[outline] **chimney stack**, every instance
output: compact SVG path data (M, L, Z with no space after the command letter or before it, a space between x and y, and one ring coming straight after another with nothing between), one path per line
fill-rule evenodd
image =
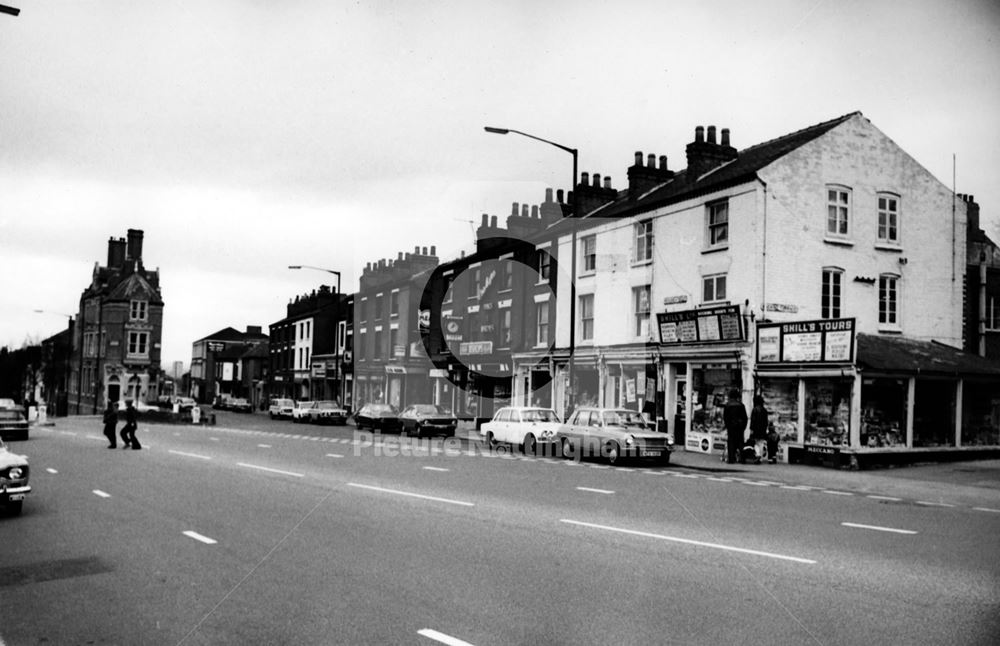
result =
M126 259L130 260L141 261L142 257L143 230L128 229L127 234L127 238Z
M695 140L686 146L687 160L687 183L693 184L706 173L719 166L738 157L738 153L729 143L729 129L725 127L722 131L723 143L717 144L715 138L716 129L714 125L708 127L708 141L703 141L703 126L697 126L695 132Z
M662 155L659 157L660 165L658 169L656 165L656 156L651 153L646 157L647 163L643 165L643 154L640 150L635 155L635 164L627 169L628 185L628 195L630 200L634 200L655 187L668 181L673 177L674 173L667 169L667 163L666 156Z

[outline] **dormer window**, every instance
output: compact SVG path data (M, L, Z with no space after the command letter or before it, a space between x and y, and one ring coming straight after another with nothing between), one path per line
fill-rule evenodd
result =
M148 320L148 305L147 301L137 300L132 300L130 303L130 321L144 321Z

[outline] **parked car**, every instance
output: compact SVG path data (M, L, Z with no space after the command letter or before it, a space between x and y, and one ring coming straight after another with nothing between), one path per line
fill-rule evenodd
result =
M426 434L431 435L442 434L449 437L454 436L457 424L457 420L448 408L432 404L413 404L404 409L399 413L400 430L402 434L411 434L418 436Z
M296 402L292 412L292 421L295 423L304 423L308 421L308 411L314 403L314 401L302 401Z
M28 483L29 479L29 468L27 456L12 453L0 438L0 502L13 516L21 513L23 501L31 489Z
M252 404L245 398L231 398L228 403L228 409L234 412L251 413L252 411Z
M197 406L197 402L193 398L187 397L175 397L173 401L179 408L179 412L186 412Z
M314 402L312 407L307 412L310 423L319 424L334 424L345 425L347 421L348 413L337 401L331 400L320 400Z
M576 410L559 430L557 436L564 457L588 456L603 457L613 464L625 458L651 459L666 463L670 458L674 443L671 434L654 432L651 428L651 423L638 411L618 409L584 407Z
M23 414L20 410L12 409L0 409L0 439L28 440L28 423Z
M501 443L508 443L523 450L527 454L535 454L539 444L553 444L561 421L558 416L552 409L535 407L503 407L497 411L491 421L483 424L479 432L491 448Z
M385 431L396 430L400 429L399 412L395 407L389 404L376 404L366 404L359 410L355 416L356 427L359 429L367 427L373 430Z
M292 418L295 405L294 400L286 398L271 398L269 406L269 414L271 419L275 419L280 417L287 418Z
M12 398L0 398L0 410L7 409L15 409L19 408L19 407Z
M230 395L221 395L216 397L212 404L212 408L218 410L228 410L230 403L231 399L232 399Z
M141 413L158 410L158 407L150 405L144 402L137 400L133 400L133 406L139 414ZM129 400L119 400L117 403L117 410L120 412L125 412L127 406L126 402Z

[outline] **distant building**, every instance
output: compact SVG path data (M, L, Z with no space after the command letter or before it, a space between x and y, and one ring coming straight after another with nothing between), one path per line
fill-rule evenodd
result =
M160 391L161 371L160 362L163 307L158 270L145 270L142 255L143 231L129 228L127 238L109 239L106 266L95 263L90 284L81 295L73 336L73 357L71 363L69 409L71 413L96 413L108 403L127 398L155 403Z
M190 396L202 404L212 404L220 396L245 397L250 399L251 395L243 381L241 373L242 364L241 360L246 352L256 344L266 342L268 337L262 331L261 326L247 326L246 332L241 332L231 327L225 328L192 343L192 358L190 376Z
M965 350L992 359L1000 359L1000 248L985 232L980 226L980 210L972 195L959 194L959 198L965 203L968 213L966 289L966 309Z

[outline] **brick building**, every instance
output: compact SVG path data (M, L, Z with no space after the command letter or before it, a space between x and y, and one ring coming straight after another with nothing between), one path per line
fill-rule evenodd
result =
M211 405L221 396L254 398L254 385L244 381L245 354L255 346L268 343L268 335L263 333L261 326L247 326L246 331L241 332L231 327L227 327L196 341L192 345L192 357L190 375L190 396L200 404Z

